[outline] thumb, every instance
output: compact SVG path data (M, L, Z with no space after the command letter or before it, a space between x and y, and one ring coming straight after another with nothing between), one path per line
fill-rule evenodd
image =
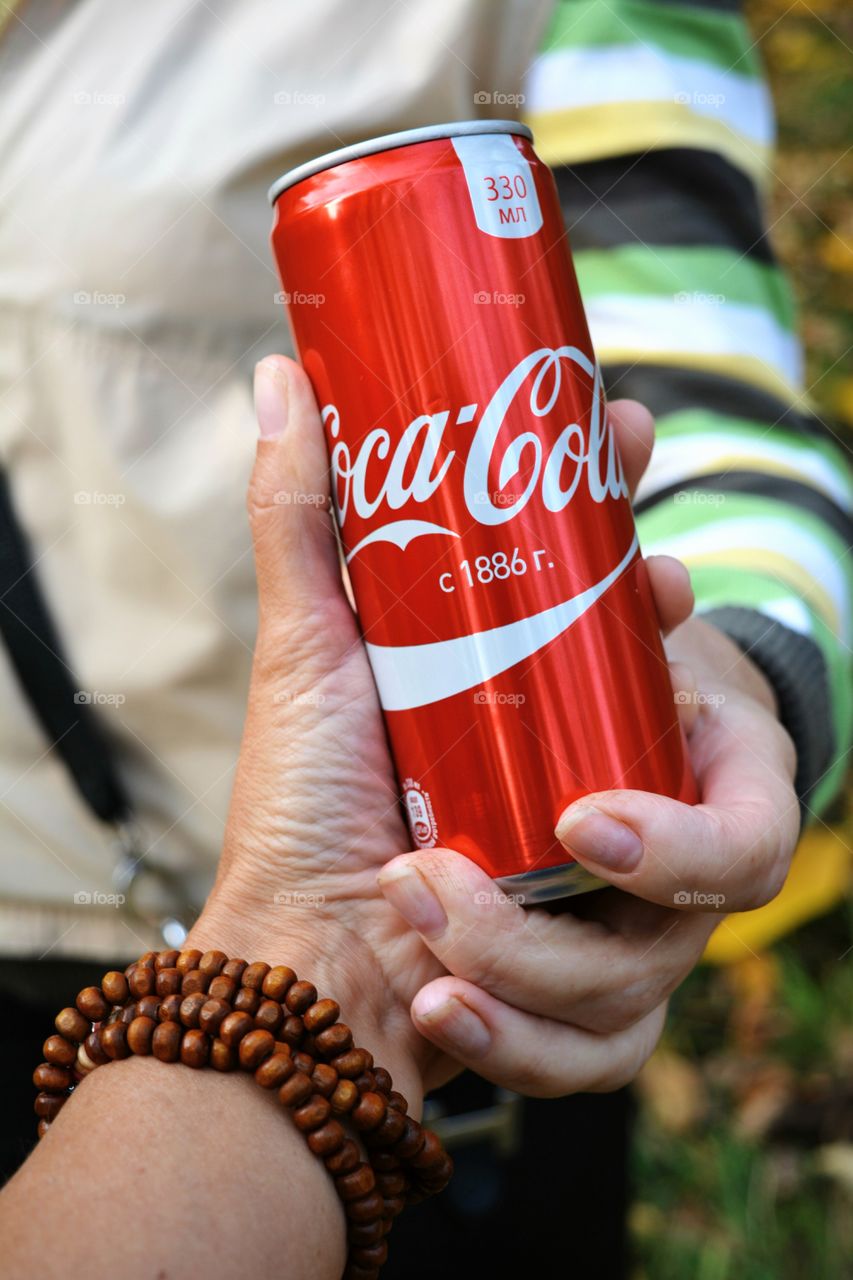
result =
M249 491L248 504L257 573L261 634L285 629L292 639L295 628L314 618L328 622L325 610L339 602L345 604L336 542L332 526L328 461L322 425L311 385L302 367L282 355L267 356L255 368L254 395L260 435Z

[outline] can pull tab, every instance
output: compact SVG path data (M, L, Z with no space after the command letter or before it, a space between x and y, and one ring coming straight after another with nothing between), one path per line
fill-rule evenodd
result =
M112 877L116 892L124 896L123 911L159 932L167 948L180 948L185 941L193 914L192 908L181 877L161 865L155 865L148 859L140 829L135 821L129 820L114 824L116 851L116 860Z

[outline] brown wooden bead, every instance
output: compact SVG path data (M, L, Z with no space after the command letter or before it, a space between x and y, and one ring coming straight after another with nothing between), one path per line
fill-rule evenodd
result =
M347 1223L347 1240L356 1247L363 1247L384 1240L384 1229L381 1219L368 1223Z
M432 1130L423 1129L424 1143L419 1152L409 1162L414 1169L428 1169L437 1165L443 1160L445 1152L439 1138Z
M407 1178L400 1172L376 1173L376 1184L384 1198L396 1197L404 1194L407 1188Z
M289 988L296 981L297 976L293 969L283 964L270 969L263 979L261 989L264 996L279 1003L283 1000Z
M334 1000L326 998L315 1002L308 1007L302 1015L304 1024L307 1030L312 1033L316 1033L336 1024L340 1014L340 1007Z
M124 1006L116 1008L111 1016L110 1021L116 1021L128 1026L136 1015L136 1008L135 1003L130 1003Z
M67 1007L56 1016L54 1025L59 1033L78 1045L88 1036L91 1030L91 1022L76 1008Z
M103 1050L112 1061L124 1060L132 1054L127 1041L127 1026L121 1022L115 1022L101 1028L99 1032L100 1043Z
M315 1066L315 1060L309 1055L299 1050L293 1050L291 1055L297 1069L309 1076L312 1074Z
M239 988L242 979L242 975L247 967L247 961L238 958L228 960L222 971L223 976L231 978Z
M242 1038L254 1029L253 1018L245 1012L232 1012L225 1017L219 1028L219 1038L229 1045L237 1045Z
M83 989L78 995L76 1001L77 1007L81 1014L92 1022L100 1021L106 1017L109 1011L109 1006L100 989L94 985Z
M181 951L175 964L182 976L183 975L197 968L202 954L200 950L196 949L190 949Z
M154 967L156 972L166 969L170 969L176 967L177 962L180 952L176 949L169 949L158 953L154 963Z
M363 1093L350 1114L350 1118L355 1128L360 1131L370 1131L378 1128L386 1117L387 1105L383 1096L375 1092L368 1091Z
M50 1121L44 1118L39 1121L37 1129L38 1137L41 1140L47 1133L50 1128Z
M292 1047L288 1044L280 1040L277 1040L274 1047L274 1054L287 1054L288 1056L292 1055Z
M153 1056L162 1062L174 1062L179 1059L183 1029L178 1022L160 1022L153 1033L151 1049Z
M325 1159L324 1163L328 1171L334 1176L349 1172L356 1168L361 1163L361 1154L357 1145L352 1139L347 1138L341 1148L333 1155Z
M279 1088L293 1073L295 1068L289 1054L273 1053L256 1068L254 1078L261 1087L268 1089Z
M252 988L241 987L234 998L232 1003L235 1011L246 1012L254 1017L261 1003L261 996L259 991Z
M307 1102L293 1112L293 1120L300 1131L309 1132L325 1124L332 1113L328 1101L323 1096L314 1092Z
M149 968L154 969L158 953L152 950L147 951L138 959L137 964Z
M127 1028L127 1043L132 1053L141 1056L145 1056L151 1054L152 1039L158 1023L150 1017L137 1015Z
M157 975L153 969L138 964L129 976L128 983L130 993L136 1000L156 992Z
M366 1071L354 1078L354 1082L360 1093L369 1092L367 1091L375 1092L375 1084L374 1073L371 1071Z
M68 1089L72 1082L72 1076L68 1069L45 1061L35 1069L32 1079L35 1087L49 1093L58 1093Z
M278 1094L278 1099L281 1105L288 1107L297 1107L306 1103L313 1093L313 1086L309 1077L300 1071L295 1071L281 1087Z
M400 1214L406 1206L407 1200L403 1197L390 1197L383 1199L383 1203L382 1216L387 1219L392 1219Z
M181 992L182 988L182 976L176 967L162 969L156 973L155 986L157 995L162 998Z
M239 1046L239 1058L241 1067L246 1070L255 1070L265 1059L273 1054L275 1041L273 1035L268 1031L261 1029L253 1029L241 1038Z
M417 1170L415 1173L418 1189L426 1191L430 1194L435 1194L444 1188L452 1175L453 1171L453 1162L450 1156L444 1151L441 1161L436 1165L425 1171Z
M61 1035L51 1035L43 1043L43 1056L47 1062L64 1067L71 1067L77 1058L77 1045Z
M201 972L208 974L212 978L220 974L228 958L224 953L218 950L208 950L201 957L198 967Z
M87 1056L94 1066L104 1065L109 1059L102 1047L100 1041L99 1033L93 1031L86 1038L82 1046Z
M331 1059L331 1064L342 1078L356 1078L365 1070L365 1051L359 1048L354 1048Z
M351 1030L346 1024L338 1023L327 1028L318 1033L315 1038L318 1051L326 1057L333 1057L350 1050L354 1044Z
M275 1034L283 1023L284 1015L281 1005L272 999L262 999L255 1014L255 1025L259 1028L267 1030Z
M405 1128L405 1122L407 1117L396 1109L388 1107L383 1121L375 1128L366 1133L365 1138L366 1143L372 1147L379 1147L394 1146L403 1135Z
M125 977L129 979L130 976L136 967L139 961L134 960L125 968L124 973Z
M149 1017L155 1021L159 1021L160 999L155 995L150 995L144 997L135 1003L135 1016L140 1017Z
M39 1117L51 1121L57 1116L69 1095L40 1092L35 1099L34 1110Z
M365 1058L365 1070L372 1070L374 1066L374 1061L373 1054L364 1048L362 1052Z
M315 1037L306 1032L299 1047L301 1051L311 1056L316 1061L320 1056L316 1048Z
M296 981L288 990L284 1002L288 1010L292 1013L301 1015L313 1004L317 1001L317 990L311 983L304 981Z
M310 1074L316 1091L326 1098L330 1098L336 1088L338 1081L337 1073L330 1065L323 1063L318 1063Z
M423 1148L425 1140L425 1130L411 1117L406 1116L403 1131L394 1148L395 1154L401 1159L409 1161L415 1157Z
M128 981L124 974L118 971L110 971L104 975L101 984L101 990L108 1002L113 1005L124 1004L128 997Z
M404 1096L397 1091L391 1090L388 1095L388 1099L389 1105L393 1107L397 1110L405 1114L408 1110L408 1103Z
M210 1040L202 1031L193 1028L186 1031L183 1036L180 1049L180 1061L191 1068L200 1068L206 1065L209 1055Z
M304 1038L304 1025L301 1017L294 1015L289 1015L285 1020L278 1032L279 1039L288 1043L294 1048L298 1047Z
M307 1143L313 1154L322 1157L329 1156L340 1150L346 1139L346 1133L340 1122L335 1119L331 1119L307 1135Z
M198 1019L198 1026L200 1030L212 1035L217 1035L222 1022L231 1011L230 1005L224 999L208 998L199 1010Z
M387 1096L391 1094L393 1082L389 1072L383 1068L380 1067L373 1070L374 1082L374 1088Z
M356 1247L351 1250L349 1261L366 1268L372 1267L378 1269L387 1261L388 1253L388 1246L384 1239L370 1246Z
M182 1002L182 998L180 994L176 993L165 998L160 1002L157 1016L160 1022L180 1022L180 1009Z
M378 1191L374 1190L358 1199L346 1202L344 1208L347 1219L358 1222L368 1222L378 1217L383 1213L384 1203L382 1198ZM336 1181L336 1187L340 1183Z
M200 1011L207 1001L207 994L203 991L195 991L181 998L179 1014L180 1020L185 1027L193 1029L198 1027Z
M226 1044L219 1038L213 1040L210 1047L210 1066L219 1071L224 1072L236 1070L238 1065L238 1057L236 1048Z
M208 993L209 997L226 1001L230 1005L239 989L237 981L223 973L213 978L208 988Z
M211 975L205 973L199 969L194 969L183 974L180 988L182 996L187 996L197 993L206 993L211 980Z
M378 1150L370 1152L370 1162L376 1173L396 1172L401 1169L401 1162L393 1152L385 1150Z
M362 1161L357 1168L351 1172L338 1176L335 1180L336 1189L341 1199L347 1201L358 1199L373 1191L376 1185L374 1173L370 1165Z
M247 966L243 973L241 981L243 987L256 990L260 992L264 981L270 970L270 966L263 962L255 962Z
M347 1114L357 1103L359 1096L358 1090L353 1082L349 1080L339 1080L330 1098L332 1109L337 1114Z

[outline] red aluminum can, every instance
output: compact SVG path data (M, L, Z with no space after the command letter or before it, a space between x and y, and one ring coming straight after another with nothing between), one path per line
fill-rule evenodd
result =
M600 883L567 858L553 831L565 806L596 789L637 788L694 802L694 787L626 486L611 430L552 175L532 149L530 131L515 122L477 121L402 132L332 153L285 175L270 191L276 213L272 241L297 350L318 396L330 451L333 494L342 548L386 724L412 836L416 847L446 846L465 854L527 903L583 891Z

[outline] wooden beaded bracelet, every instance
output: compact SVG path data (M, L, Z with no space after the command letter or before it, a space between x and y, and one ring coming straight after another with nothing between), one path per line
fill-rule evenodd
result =
M343 1280L374 1280L387 1257L387 1235L402 1208L443 1190L454 1168L438 1137L407 1114L407 1101L394 1089L390 1074L365 1050L354 1046L351 1029L339 1021L340 1006L332 999L318 999L317 990L288 967L228 958L220 950L148 951L123 972L107 972L99 987L87 987L55 1019L56 1032L43 1043L44 1062L33 1072L40 1139L82 1078L101 1065L136 1054L226 1072L239 1069L252 1073L262 1089L273 1090L333 1179L347 1219L348 1256ZM367 1154L367 1161L344 1127L344 1119L358 1132Z

